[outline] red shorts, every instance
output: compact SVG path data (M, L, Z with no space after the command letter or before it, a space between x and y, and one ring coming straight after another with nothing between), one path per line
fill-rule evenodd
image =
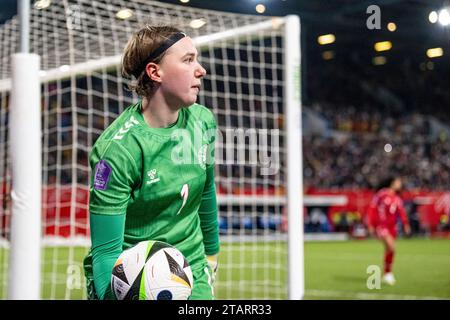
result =
M395 226L377 226L376 229L376 233L379 238L384 238L388 235L390 235L395 239L397 236L397 231Z

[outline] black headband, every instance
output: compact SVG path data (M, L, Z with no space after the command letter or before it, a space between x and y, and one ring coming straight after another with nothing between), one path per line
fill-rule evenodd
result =
M146 65L151 62L160 55L181 39L187 36L186 35L186 34L182 32L178 32L170 36L158 47L150 54L141 67L140 70L145 70Z

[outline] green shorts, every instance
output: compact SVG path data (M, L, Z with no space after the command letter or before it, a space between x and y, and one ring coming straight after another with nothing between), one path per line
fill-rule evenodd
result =
M197 266L192 266L193 273L194 283L191 296L190 295L189 300L214 300L214 290L212 284L211 285L212 279L212 271L205 259L205 261Z

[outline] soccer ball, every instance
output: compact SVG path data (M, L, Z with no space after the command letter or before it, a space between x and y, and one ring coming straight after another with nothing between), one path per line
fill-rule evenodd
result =
M193 277L191 268L182 253L174 247L166 243L158 241L143 241L124 251L119 257L116 262L112 272L112 282L111 280L112 291L118 300L187 300L191 294L193 285Z

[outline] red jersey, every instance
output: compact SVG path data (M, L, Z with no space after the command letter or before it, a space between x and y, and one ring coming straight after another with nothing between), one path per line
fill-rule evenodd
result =
M389 189L382 189L376 193L371 202L369 206L368 213L368 222L369 226L378 227L395 228L398 216L404 225L408 224L408 220L406 214L401 198L393 191Z

